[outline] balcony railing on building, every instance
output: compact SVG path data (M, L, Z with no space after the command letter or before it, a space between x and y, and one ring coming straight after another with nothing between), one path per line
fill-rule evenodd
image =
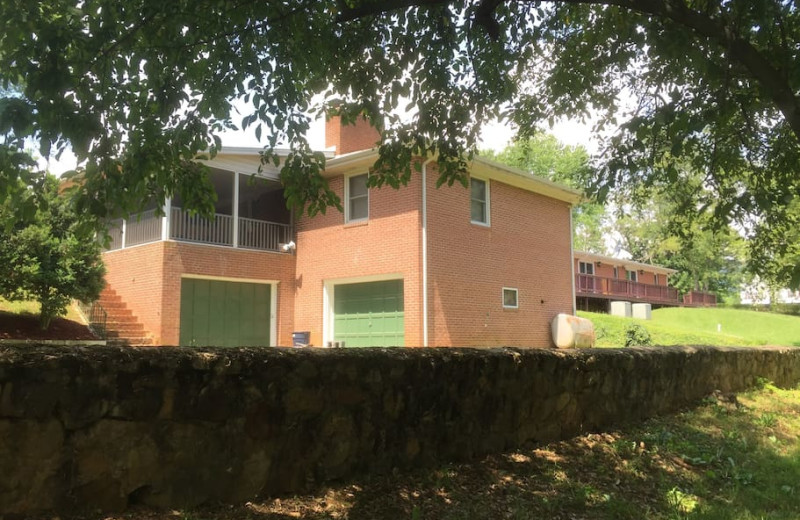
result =
M692 291L683 295L683 304L686 306L717 306L717 298L715 294L702 291Z
M145 210L126 219L118 219L109 223L109 241L107 250L114 250L162 240L171 240L267 251L281 251L280 245L292 241L291 213L286 209L281 184L273 179L216 169L211 169L209 179L217 195L214 217L209 218L184 210L179 198L168 200L163 208L157 211L152 203Z
M215 214L211 220L176 207L171 207L168 216L158 216L154 209L132 216L127 219L118 219L110 223L109 230L110 239L107 250L115 250L161 240L172 240L269 251L281 251L280 245L292 240L291 224L273 222L221 214Z
M576 274L576 294L580 296L587 295L605 296L609 297L645 301L645 302L678 305L679 301L678 291L674 287L641 283L629 280L610 278L584 274Z

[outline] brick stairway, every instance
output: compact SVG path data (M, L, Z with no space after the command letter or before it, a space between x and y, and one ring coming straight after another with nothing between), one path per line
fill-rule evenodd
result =
M107 320L106 324L108 344L135 346L143 346L152 345L152 339L143 326L128 308L119 295L110 287L106 287L101 294L98 303L107 311Z

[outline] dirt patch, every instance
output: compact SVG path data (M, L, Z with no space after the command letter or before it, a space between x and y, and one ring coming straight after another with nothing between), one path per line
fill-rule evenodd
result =
M27 314L20 314L0 311L0 339L60 340L94 340L98 339L84 324L64 318L54 318L48 330L42 330L39 325L38 316Z

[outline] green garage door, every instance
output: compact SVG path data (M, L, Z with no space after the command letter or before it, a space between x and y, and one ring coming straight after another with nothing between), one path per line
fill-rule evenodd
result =
M403 280L391 280L386 281L336 285L334 289L334 341L345 341L346 347L389 346L404 346L404 336Z
M270 342L270 313L271 285L184 278L181 283L180 334L180 344L184 346L268 346Z

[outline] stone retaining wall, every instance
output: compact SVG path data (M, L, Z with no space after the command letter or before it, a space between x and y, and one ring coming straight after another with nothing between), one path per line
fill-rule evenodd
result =
M800 382L800 348L669 348L573 351L499 349L361 349L357 350L289 349L212 349L80 347L0 347L0 515L51 510L95 509L118 510L136 502L166 507L192 506L207 501L243 501L256 495L295 492L328 481L360 474L465 459L530 443L558 439L673 410L692 403L716 389L731 391L746 389L762 376L784 386Z

